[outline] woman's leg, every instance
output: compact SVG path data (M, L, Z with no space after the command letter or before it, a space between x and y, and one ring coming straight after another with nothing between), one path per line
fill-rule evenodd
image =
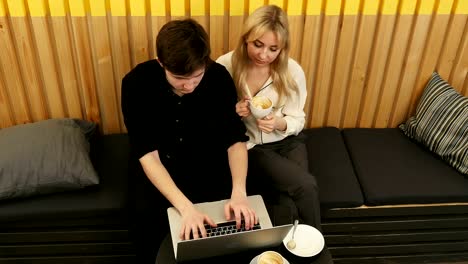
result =
M282 192L286 192L294 201L300 216L304 223L311 225L321 230L320 223L320 205L318 195L318 187L315 177L303 168L304 164L302 160L307 159L307 154L302 152L301 147L297 149L288 147L287 151L283 151L280 155L278 146L272 148L270 144L269 146L257 146L249 151L249 172L256 173L254 177L257 178L256 184L262 184L263 189L267 186L272 184L277 189ZM294 160L288 159L295 157Z

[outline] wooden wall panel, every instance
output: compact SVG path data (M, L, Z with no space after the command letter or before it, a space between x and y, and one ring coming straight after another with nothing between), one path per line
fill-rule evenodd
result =
M16 49L11 36L12 35L11 28L7 18L3 17L0 17L0 46L3 50L0 53L0 65L4 87L2 94L8 95L9 102L11 112L10 117L12 117L14 124L21 124L31 122L33 121L30 114L30 108L26 99L26 95L20 73L20 66L23 66L18 59L16 53ZM7 118L2 116L0 119ZM38 111L42 109L34 109Z
M367 74L370 60L376 25L377 18L374 16L363 16L360 23L360 27L358 31L357 42L354 49L355 54L353 66L351 67L350 80L351 80L348 89L348 97L347 95L344 114L343 127L347 128L350 127L356 127L360 119L362 101L365 94L365 86L368 76Z
M83 115L81 97L77 73L73 59L73 48L74 44L71 40L71 34L69 28L70 24L68 18L64 16L50 17L51 23L51 33L53 36L52 40L55 47L55 51L57 56L57 64L56 69L58 77L60 80L60 85L63 89L64 100L67 116L83 119Z
M323 22L322 5L322 1L307 0L306 5L306 13L304 25L304 29L303 36L301 55L299 62L303 68L306 77L307 91L306 108L305 106L306 120L306 124L310 124L312 119L312 110L314 101L312 99L315 91L315 87L318 59L319 58L320 38Z
M292 46L290 55L301 64L306 75L308 95L305 108L307 127L332 126L341 127L395 127L413 114L425 85L432 72L437 71L464 95L468 96L468 2L464 0L300 0L296 1L276 0L0 0L0 128L56 117L84 118L99 123L103 133L126 132L120 108L120 87L123 76L137 64L156 57L155 39L161 27L169 20L191 17L201 23L210 36L213 60L236 47L241 33L243 20L256 8L265 4L276 4L285 9L289 16Z
M3 127L8 127L14 125L14 123L11 117L12 110L7 96L3 79L3 74L1 70L0 73L0 117L1 115L0 122L0 126Z
M80 90L83 97L83 107L85 119L101 124L101 127L104 126L101 122L99 105L98 104L98 99L96 91L97 86L95 80L92 57L90 46L90 38L87 26L86 16L75 16L71 18L72 38L72 44L73 42L75 64L78 77Z
M340 17L336 15L328 15L330 16L325 16L323 24L323 32L320 44L320 51L317 72L318 70L317 77L314 84L314 89L312 95L314 102L312 106L312 110L311 125L315 127L325 126L326 122L326 117L328 113L330 98L330 89L332 85L336 53L338 41L338 30L340 26ZM320 100L316 99L320 98Z
M351 70L354 52L354 48L353 46L355 42L353 38L356 33L359 17L346 15L343 18L340 34L340 38L348 39L349 42L340 41L337 53L336 66L332 81L329 108L328 114L326 120L326 125L330 126L341 127L342 116L344 107L345 98L347 94L347 89L349 82L349 74Z
M34 39L37 53L38 62L36 66L38 70L37 71L41 74L44 93L47 103L50 118L57 118L65 116L66 112L64 106L61 86L59 84L59 77L55 61L56 55L54 54L55 48L51 40L48 24L45 18L39 17L31 17L32 33ZM29 70L36 70L33 68Z
M228 48L227 41L229 38L229 22L227 13L228 11L224 1L210 0L209 13L209 27L210 43L212 51L212 58L215 60L220 56L227 52L228 52Z

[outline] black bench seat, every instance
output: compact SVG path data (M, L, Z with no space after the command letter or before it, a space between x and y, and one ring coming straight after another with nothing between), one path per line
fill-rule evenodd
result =
M336 264L353 263L449 263L455 261L468 260L468 179L420 145L407 138L398 128L380 129L350 128L341 130L342 140L352 166L352 171L348 170L348 166L340 166L331 170L340 172L344 179L354 174L363 198L363 203L354 207L337 205L324 208L322 215L322 226L327 244ZM345 156L335 147L336 143L329 148L323 148L330 135L316 137L325 130L316 131L309 129L305 133L314 137L307 138L309 155L312 154L310 168L317 176L321 193L319 197L325 201L340 195L341 199L351 199L355 196L349 193L356 193L356 185L349 181L336 177L330 177L330 170L326 168L335 163L332 157L328 163L323 160L330 156ZM322 152L322 161L317 163L318 152ZM337 134L329 128L327 133ZM329 186L335 186L335 192L331 194L333 188ZM352 190L343 191L344 187ZM330 154L328 151L340 153Z
M3 201L0 204L0 263L129 263L134 257L133 249L128 230L129 223L128 214L128 170L129 146L127 134L114 134L94 138L91 145L91 155L94 166L100 178L100 185L75 191L32 197L23 199Z

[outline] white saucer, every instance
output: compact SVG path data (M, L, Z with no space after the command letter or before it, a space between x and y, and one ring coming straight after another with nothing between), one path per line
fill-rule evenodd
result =
M252 259L250 263L251 264L256 264L257 262L257 260L260 255L258 255ZM286 260L283 256L283 260L284 264L289 264L288 260Z
M284 246L292 253L298 256L303 257L311 257L316 255L321 252L323 248L325 243L324 238L320 231L314 227L307 225L303 224L299 224L297 227L294 239L296 243L296 247L292 250L287 247L287 243L291 238L292 234L292 230L288 233L283 241Z

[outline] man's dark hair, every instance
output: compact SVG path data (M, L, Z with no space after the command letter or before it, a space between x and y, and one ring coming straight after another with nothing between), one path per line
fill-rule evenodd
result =
M208 35L202 26L193 19L185 19L183 20L174 20L167 23L162 27L157 36L156 41L156 51L159 60L166 69L170 72L177 75L186 75L192 73L196 70L205 67L212 61L210 57L211 52Z

